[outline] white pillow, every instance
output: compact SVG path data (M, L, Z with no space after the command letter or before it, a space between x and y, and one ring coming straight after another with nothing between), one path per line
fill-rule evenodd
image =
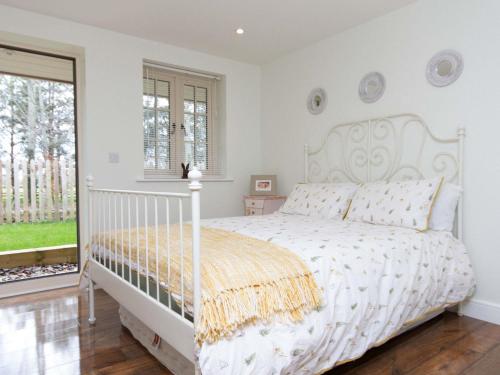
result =
M379 182L367 183L361 186L356 193L353 199L346 218L352 221L360 221L375 224L390 225L410 228L424 231L428 229L428 224L434 202L442 182L443 178L435 178L426 180L416 180L393 182Z
M453 229L455 218L456 208L462 192L462 188L456 185L449 183L445 183L440 190L435 202L432 212L429 225L429 229L440 231L452 231Z
M329 219L343 218L348 208L351 199L359 185L352 183L309 183L307 184L297 184L292 191L283 205L280 209L281 213L302 215L318 217Z

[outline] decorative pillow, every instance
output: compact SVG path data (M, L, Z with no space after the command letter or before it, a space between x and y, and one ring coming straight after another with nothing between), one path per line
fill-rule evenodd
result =
M457 205L462 192L462 188L456 185L449 183L445 183L441 188L435 202L432 212L429 225L429 229L440 231L452 231L454 224Z
M366 183L359 188L353 199L346 218L352 221L359 221L377 224L390 225L410 228L424 231L428 229L429 220L434 202L442 182L442 178L436 178L425 180L417 180L394 182L389 183L383 182Z
M343 218L348 208L351 199L359 185L352 183L310 183L308 184L297 184L292 191L284 204L280 209L280 213L295 214L318 217L329 219Z

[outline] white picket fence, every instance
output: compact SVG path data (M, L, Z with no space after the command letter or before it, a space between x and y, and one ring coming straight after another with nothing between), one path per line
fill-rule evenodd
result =
M57 221L75 218L76 206L75 167L73 162L62 158L58 160L41 160L37 161L15 160L12 166L10 161L0 161L0 224L11 223L47 221Z

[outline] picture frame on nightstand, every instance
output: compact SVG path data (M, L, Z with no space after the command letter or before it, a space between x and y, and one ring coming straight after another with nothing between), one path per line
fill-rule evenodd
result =
M250 195L257 196L255 195L264 196L271 196L276 195L277 189L277 180L276 175L251 175L250 191Z

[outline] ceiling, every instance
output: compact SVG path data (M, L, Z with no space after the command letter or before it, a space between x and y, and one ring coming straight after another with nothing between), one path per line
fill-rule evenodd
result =
M0 0L0 4L6 5L115 31L139 37L197 50L220 56L251 63L261 64L272 60L282 55L407 5L416 0L134 0L43 0ZM242 35L236 35L235 30L241 26L246 32Z

